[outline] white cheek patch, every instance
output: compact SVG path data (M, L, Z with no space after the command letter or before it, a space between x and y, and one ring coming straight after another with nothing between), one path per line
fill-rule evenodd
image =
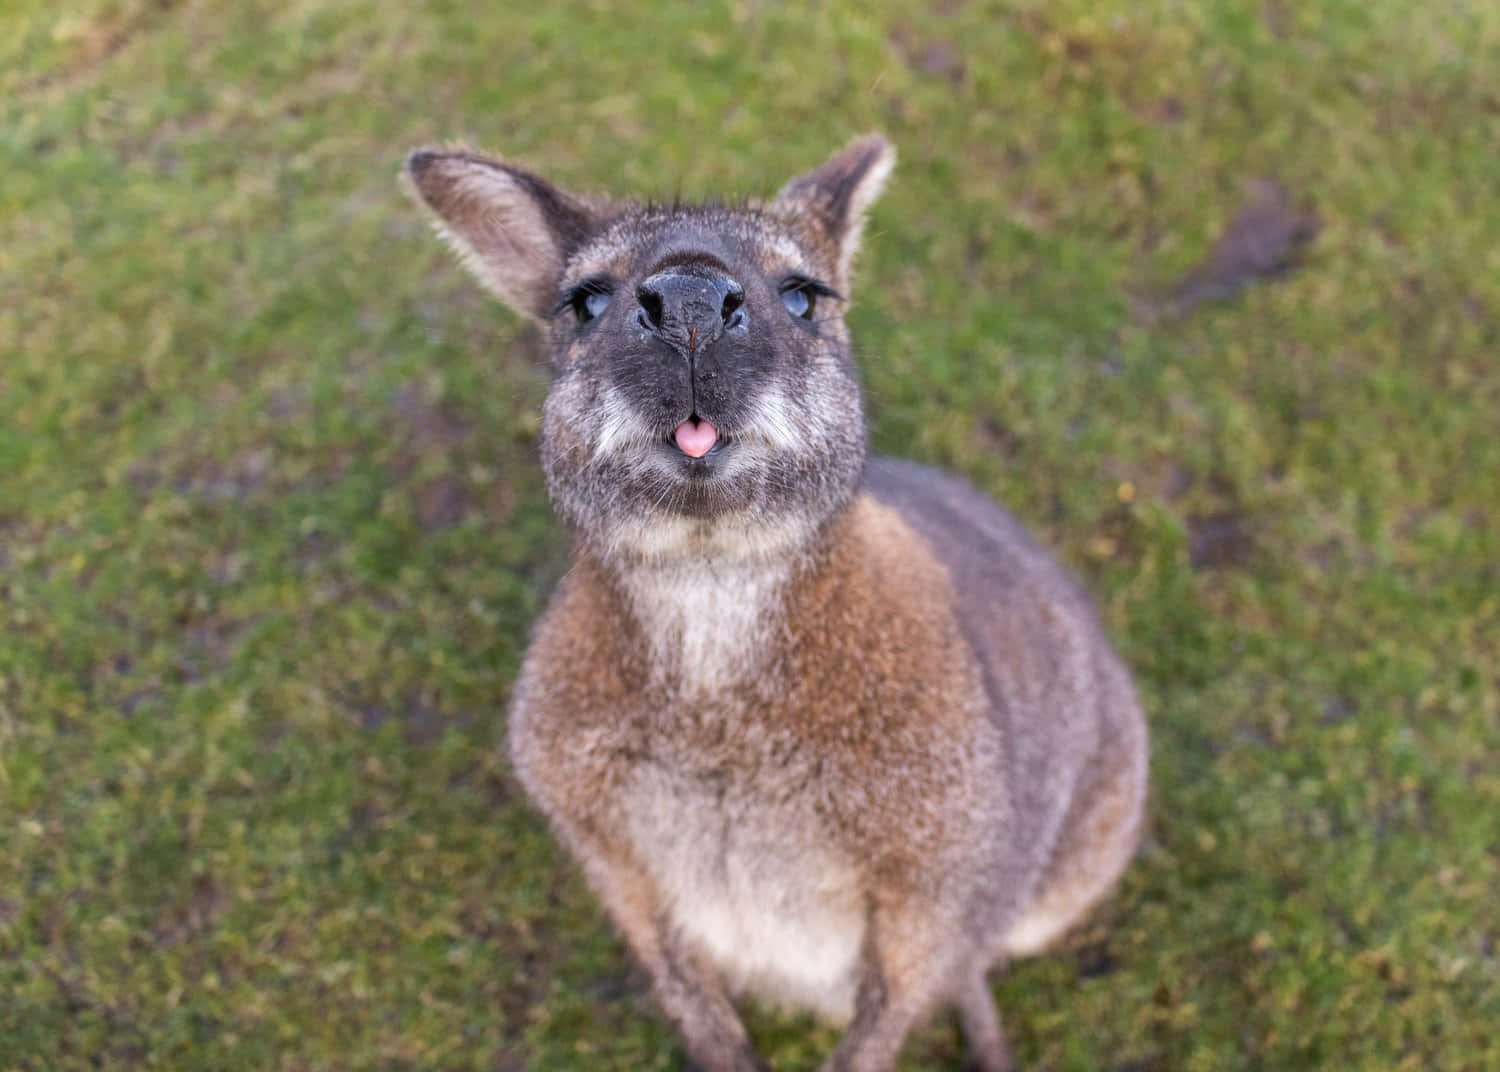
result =
M812 438L801 425L803 414L779 386L772 386L761 393L752 405L747 428L766 442L774 451L791 453L806 448Z
M593 459L599 461L624 453L635 453L651 442L651 430L624 396L613 387L607 387L599 407L600 419L599 432L593 452Z

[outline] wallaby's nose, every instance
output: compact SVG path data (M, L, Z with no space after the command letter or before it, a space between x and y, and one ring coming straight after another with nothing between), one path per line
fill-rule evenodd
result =
M747 326L747 314L743 308L744 292L740 284L726 274L704 267L692 265L667 269L650 276L638 286L636 296L641 306L636 315L639 324L690 355L704 348L726 332L740 332Z

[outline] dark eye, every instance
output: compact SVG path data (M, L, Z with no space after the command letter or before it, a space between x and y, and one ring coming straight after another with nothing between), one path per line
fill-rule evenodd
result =
M571 308L579 324L583 324L593 320L602 315L609 307L612 301L612 293L608 283L602 280L589 280L572 289L560 305L559 312L563 306Z
M800 279L791 279L782 285L780 295L782 303L789 313L795 317L812 320L816 294L809 281Z

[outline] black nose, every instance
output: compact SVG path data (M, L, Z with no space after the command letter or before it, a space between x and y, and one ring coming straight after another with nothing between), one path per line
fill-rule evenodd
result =
M650 276L639 285L636 295L640 305L636 322L689 354L704 348L726 332L743 331L747 322L743 287L725 273L698 266L670 268Z

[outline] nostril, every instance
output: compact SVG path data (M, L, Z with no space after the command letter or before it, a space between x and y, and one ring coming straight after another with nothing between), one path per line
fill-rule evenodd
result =
M636 295L647 320L652 328L661 329L664 310L662 296L655 290L643 283L637 290Z
M720 314L722 320L728 325L732 317L744 303L744 292L742 287L732 280L725 280L726 291L722 300Z

